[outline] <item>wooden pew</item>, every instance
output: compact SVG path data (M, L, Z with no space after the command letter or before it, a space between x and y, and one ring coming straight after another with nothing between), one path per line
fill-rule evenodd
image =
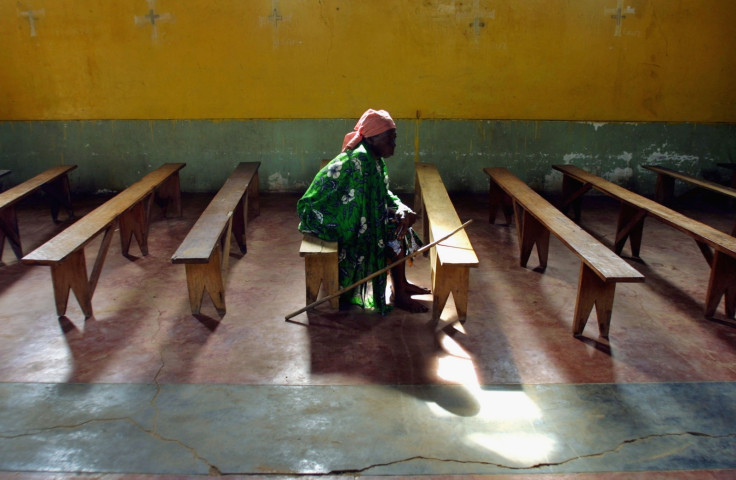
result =
M91 300L99 278L116 226L119 226L122 251L123 255L128 255L131 240L134 236L143 255L148 255L147 241L149 226L151 204L155 196L166 212L168 206L172 205L176 214L181 216L181 200L179 178L179 171L187 164L181 163L168 163L145 176L140 180L95 209L22 259L25 264L50 266L57 313L60 317L65 314L70 290L73 291L86 319L93 315ZM102 231L104 235L93 268L88 279L84 249Z
M674 186L675 180L680 180L691 184L697 187L703 188L723 195L729 197L730 201L736 200L736 189L706 180L690 176L670 169L665 167L653 165L641 165L646 169L656 173L657 175L655 198L657 201L665 205L669 205L673 199L674 193ZM736 236L736 223L731 232L731 236Z
M672 200L674 191L674 180L680 180L689 183L697 187L703 188L729 197L736 200L736 189L729 187L710 181L690 176L670 169L665 167L654 165L642 165L642 167L657 174L657 178L655 198L661 203L667 204Z
M54 222L58 222L58 213L61 205L65 208L70 218L74 218L70 195L68 173L78 165L64 165L51 168L20 184L0 193L0 259L2 256L6 237L16 257L20 260L23 254L15 207L16 203L40 189L46 193L50 201L51 213Z
M469 268L478 267L479 261L465 231L462 230L430 250L433 304L432 319L437 323L451 292L453 296L459 321L463 324L466 319L469 283ZM426 163L416 163L414 209L423 215L423 229L424 241L428 243L440 238L462 225L435 165Z
M190 305L193 314L199 314L204 293L207 291L219 315L224 316L226 312L223 272L227 271L231 237L234 237L241 253L246 254L246 230L249 207L249 200L258 201L258 169L261 162L241 162L235 169L208 205L171 258L172 263L185 265Z
M736 238L707 225L685 216L667 207L572 165L554 165L553 168L563 173L563 212L571 203L579 203L583 194L593 188L620 201L621 206L614 246L614 250L619 256L628 238L633 256L639 257L645 217L650 216L692 237L711 268L705 303L705 316L713 317L721 299L725 295L725 310L727 318L733 318L736 311Z
M581 336L593 307L595 306L600 335L608 338L616 283L621 282L644 282L644 276L581 228L560 211L505 168L485 168L484 172L490 177L490 222L495 224L495 214L499 207L512 203L516 222L521 266L526 268L532 249L536 246L541 270L546 269L549 247L550 232L581 259L581 264L576 303L573 320L573 334Z

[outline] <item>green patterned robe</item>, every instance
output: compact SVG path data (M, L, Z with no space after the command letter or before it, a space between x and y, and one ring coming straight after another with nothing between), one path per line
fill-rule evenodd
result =
M388 189L389 182L384 160L373 156L362 143L354 149L341 153L320 170L304 195L297 203L297 211L301 221L298 228L302 233L309 233L327 241L337 241L339 246L339 280L341 289L387 266L385 249L390 240L395 239L396 226L391 211L408 208ZM368 307L373 307L385 314L389 309L386 304L385 293L388 275L382 274L372 280L373 300L366 298L366 283L341 297L341 302L349 302Z

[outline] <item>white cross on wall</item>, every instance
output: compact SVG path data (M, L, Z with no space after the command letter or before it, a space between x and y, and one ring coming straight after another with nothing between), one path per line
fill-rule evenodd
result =
M39 17L44 15L45 11L42 9L40 10L30 10L18 13L21 17L25 17L28 19L30 26L30 37L37 37L36 25L36 21Z
M616 20L616 26L614 36L621 36L622 28L622 22L626 17L626 15L631 15L635 14L635 9L631 7L624 8L623 3L624 0L617 0L617 7L612 9L611 8L607 8L604 10L605 14Z
M158 37L158 29L157 27L159 22L168 22L172 20L172 16L167 13L160 14L156 12L155 5L155 0L147 0L149 11L146 15L140 16L135 16L135 24L138 26L142 26L151 25L152 29L152 40L155 41Z
M480 29L486 26L486 22L482 19L485 18L495 19L495 9L489 12L485 10L486 9L481 10L480 5L480 0L473 0L473 6L472 11L473 21L468 25L473 27L474 33L476 36L480 35Z
M278 0L272 0L271 13L267 16L259 16L259 24L263 26L270 24L273 26L272 36L273 40L273 47L278 48L281 42L280 41L278 31L279 23L283 23L291 21L292 15L282 15Z

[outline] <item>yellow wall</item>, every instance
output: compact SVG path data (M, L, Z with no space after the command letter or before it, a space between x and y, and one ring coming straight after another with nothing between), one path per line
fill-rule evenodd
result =
M0 1L0 120L268 118L355 118L368 106L388 108L396 118L461 118L724 122L736 121L736 27L736 2L725 0L632 0L621 3L629 11L616 36L616 23L608 9L616 9L617 0L131 0L4 0ZM155 30L144 17L151 4L161 16ZM41 12L35 22L36 36L31 36L30 21L21 13L32 9ZM268 19L275 7L283 19L275 24Z

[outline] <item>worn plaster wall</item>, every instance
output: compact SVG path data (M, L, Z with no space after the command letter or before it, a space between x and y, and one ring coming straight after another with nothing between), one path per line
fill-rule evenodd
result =
M187 162L187 166L181 173L182 188L187 191L215 192L239 161L261 161L261 188L265 191L303 191L315 173L321 158L331 158L339 151L343 134L352 128L354 120L235 120L217 121L203 120L141 121L133 120L0 122L0 165L12 164L15 178L28 178L49 165L74 162L80 167L72 172L72 186L76 191L91 192L122 189L162 163L173 161ZM728 161L736 150L736 124L605 123L549 121L455 120L398 120L397 152L388 162L393 189L398 192L413 191L413 162L422 161L436 163L450 191L488 191L487 179L481 169L490 166L506 166L541 192L559 193L561 178L550 166L559 163L572 163L599 173L611 180L648 195L654 192L654 175L639 166L650 163L668 165L678 170L726 183L730 172L715 165L723 160Z
M48 165L77 162L76 189L87 191L122 188L163 161L186 161L184 189L203 191L216 190L237 161L262 160L262 189L299 191L311 178L315 162L334 155L344 134L366 107L387 108L400 122L399 150L389 167L397 190L412 189L412 161L437 162L451 190L481 190L487 187L480 171L483 166L507 165L540 190L556 187L549 164L572 162L646 190L653 181L637 166L654 160L694 174L720 176L716 164L733 156L736 91L730 86L736 73L734 20L736 4L719 0L523 0L433 0L402 2L387 0L224 0L216 2L156 0L121 2L86 0L27 0L0 3L0 168L11 168L18 182Z

